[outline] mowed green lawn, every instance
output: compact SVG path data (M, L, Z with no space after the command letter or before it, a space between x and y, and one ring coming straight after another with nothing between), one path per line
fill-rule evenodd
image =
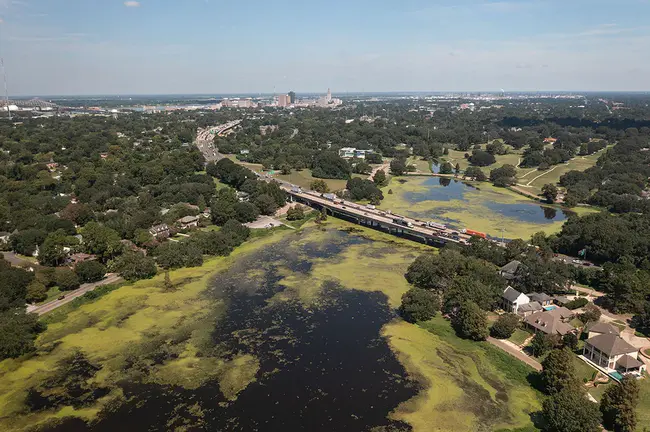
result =
M594 154L586 156L578 156L566 163L554 166L545 172L536 170L533 168L519 169L518 182L521 185L527 185L526 189L530 189L531 192L540 193L542 188L546 184L557 184L561 176L573 170L579 171L583 171L594 166L599 158L605 150L603 150Z
M504 155L495 155L496 163L495 163L487 167L480 167L487 175L492 170L500 167L506 164L512 165L516 167L519 163L521 157L521 154L513 152L515 151L510 149L511 153ZM467 159L464 158L465 153L471 154L471 150L466 152L462 151L452 150L450 149L448 155L441 158L441 160L450 162L454 167L458 163L462 172L466 170L470 165Z

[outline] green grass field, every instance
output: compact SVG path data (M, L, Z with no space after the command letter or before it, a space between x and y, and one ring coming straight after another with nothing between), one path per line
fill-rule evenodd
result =
M524 343L525 340L529 338L529 337L533 335L529 332L521 329L516 329L512 336L511 336L508 340L520 346Z
M583 171L594 166L599 158L605 150L603 150L594 154L586 156L578 156L566 163L554 166L545 172L536 170L533 168L519 169L518 184L527 186L525 189L535 193L540 193L543 185L550 183L556 185L559 181L561 176L572 170ZM523 176L528 173L529 175Z

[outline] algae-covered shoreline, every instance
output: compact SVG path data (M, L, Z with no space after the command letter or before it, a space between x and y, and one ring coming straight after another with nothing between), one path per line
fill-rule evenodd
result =
M355 430L377 428L397 430L474 430L488 418L477 406L490 399L489 424L501 428L530 427L528 412L539 407L538 395L505 363L486 347L456 338L442 319L425 328L403 322L394 311L409 286L403 276L409 264L421 253L433 249L333 219L322 226L308 224L296 232L284 231L246 243L231 256L207 261L202 267L171 272L174 290L164 291L162 277L125 286L89 304L83 305L52 325L37 341L38 350L34 357L0 362L0 428L10 431L61 420L57 431L112 430L127 419L132 423L123 430L163 429L180 431L197 429L262 430L309 428L317 430ZM71 380L68 364L83 372L80 379Z

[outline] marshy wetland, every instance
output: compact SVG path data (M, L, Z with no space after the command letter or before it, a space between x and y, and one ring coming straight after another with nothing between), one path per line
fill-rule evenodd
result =
M322 227L309 224L297 231L282 231L246 243L229 257L209 260L201 267L170 272L173 288L165 290L162 276L120 288L67 314L51 316L48 330L39 337L36 353L28 357L0 362L0 430L84 431L203 430L418 431L533 430L531 415L540 408L540 396L527 382L530 369L488 344L459 340L441 316L419 326L405 323L394 312L408 286L403 275L416 256L431 249L332 219Z
M405 178L394 178L383 191L385 199L382 201L381 208L390 210L395 213L419 219L435 221L459 229L466 228L484 232L495 237L516 238L528 238L536 232L543 231L548 234L558 232L572 212L552 206L541 205L504 188L497 188L487 183L469 183L454 179L435 177L421 177L414 176Z

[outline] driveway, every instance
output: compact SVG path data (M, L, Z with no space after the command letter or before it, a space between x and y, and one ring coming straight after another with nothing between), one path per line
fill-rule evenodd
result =
M522 352L517 346L506 340L502 340L488 337L487 342L506 352L512 356L524 362L530 366L534 369L538 371L542 371L542 366L539 362Z

